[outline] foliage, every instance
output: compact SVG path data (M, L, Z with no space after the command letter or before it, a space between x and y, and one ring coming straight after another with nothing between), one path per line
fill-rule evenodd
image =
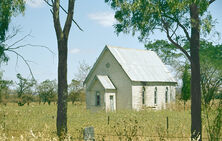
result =
M217 95L218 97L218 94L216 93L222 84L221 75L222 77L222 66L221 62L222 58L222 45L220 44L215 45L211 42L209 42L205 40L201 40L200 43L200 62L201 82L201 88L203 96L204 101L208 103L210 102L213 97ZM164 40L158 40L154 42L150 42L144 46L147 48L145 49L149 49L156 52L160 57L163 61L165 63L171 66L177 73L178 74L184 74L181 72L184 72L185 65L188 60L184 55L180 53L178 49L173 49L173 45L168 42ZM188 48L189 46L187 42L184 46L188 52Z
M55 102L57 98L56 99L57 95L57 87L56 80L46 80L44 81L37 86L36 90L39 96L40 100L40 102L42 101L45 105L46 101L50 106L50 104L53 100Z
M78 71L75 75L70 84L69 85L69 98L72 102L73 104L76 101L81 101L79 102L85 101L85 96L84 87L83 83L87 76L91 68L91 66L90 66L84 61L80 62L79 61Z
M214 45L210 42L203 41L205 42L201 42L200 56L201 70L201 88L203 95L203 102L208 105L215 97L219 91L219 90L222 85L222 66L221 62L222 58L222 45Z
M185 58L186 59L183 53L180 52L179 49L175 48L175 46L167 41L165 40L157 40L153 42L149 41L149 42L145 44L145 48L148 50L152 50L152 51L156 52L163 62L168 65L174 66L179 63L179 64L184 63Z
M0 62L7 62L8 60L8 58L5 53L5 45L4 43L6 39L6 33L8 29L10 21L12 16L15 16L20 13L24 13L25 7L25 1L23 0L1 0L0 3L0 35Z
M80 100L80 96L82 89L82 85L81 87L80 81L73 79L72 79L71 83L69 85L69 98L72 102L73 105L75 101L79 101Z
M37 82L33 79L30 80L25 78L21 76L22 75L18 73L17 75L18 83L16 83L17 85L17 95L19 100L18 103L19 106L23 106L26 102L29 104L31 95L32 95L32 89L33 87L36 83Z
M184 102L184 110L185 108L185 104L188 99L190 99L190 77L191 79L189 71L189 65L187 64L186 63L182 78L182 84L183 82L181 93L181 98Z
M211 102L213 101L210 102L214 104L208 105L210 104L204 104L204 110L203 108L204 113L204 117L206 124L206 128L207 134L209 141L219 141L221 136L222 136L221 130L222 128L222 99L219 100ZM217 108L212 108L212 107L216 107Z
M19 106L23 106L26 102L27 103L28 107L30 103L33 102L33 98L34 99L32 94L29 93L27 94L22 95L21 100L19 104Z
M0 103L2 103L3 102L3 95L5 100L6 99L8 96L8 94L9 86L12 85L13 82L11 82L13 81L3 80L3 72L0 72ZM4 103L5 102L7 101L4 101Z
M200 53L201 71L201 89L203 94L203 98L202 103L204 107L203 110L205 117L204 118L206 123L206 127L208 138L211 141L219 141L222 134L219 132L221 132L222 124L222 98L217 101L215 99L218 94L220 94L220 88L222 85L222 77L221 79L222 73L222 66L221 62L222 58L222 45L214 45L210 42L202 42L201 45ZM211 114L210 110L214 112L214 114ZM211 108L214 107L216 108Z
M201 22L202 32L210 32L213 27L214 22L210 13L204 14L206 12L209 5L209 0L196 1L188 0L159 0L161 1L151 0L147 1L141 0L133 0L135 1L127 0L105 0L105 2L109 3L111 7L115 10L115 17L118 22L114 27L115 27L117 33L123 32L124 33L128 33L132 32L132 35L135 35L136 32L139 33L139 40L147 39L149 35L158 30L163 31L167 30L166 29L165 25L173 35L169 36L180 44L183 44L184 41L188 41L187 37L185 36L189 36L186 30L191 28L190 15L190 5L195 4L199 5L200 11L200 16L204 22ZM181 29L185 34L175 34Z
M0 41L4 41L5 40L5 36L6 32L8 29L9 24L11 20L11 17L14 16L15 16L20 13L23 13L25 9L25 1L23 0L1 0L0 3L0 24L1 22L0 27Z
M124 140L121 138L125 137L127 141L139 140L138 136L138 132L141 130L142 126L139 126L138 123L137 119L135 117L131 119L130 118L128 119L121 119L116 122L112 127L116 135L118 136L119 140Z
M164 64L168 65L173 68L173 72L174 70L176 74L176 78L177 76L179 80L180 78L181 80L183 72L185 67L184 67L188 60L184 54L180 52L181 51L172 44L165 40L157 40L152 42L150 41L145 44L145 48L148 50L151 50L157 53L158 55L164 63ZM188 46L184 46L184 49L185 47L188 52Z

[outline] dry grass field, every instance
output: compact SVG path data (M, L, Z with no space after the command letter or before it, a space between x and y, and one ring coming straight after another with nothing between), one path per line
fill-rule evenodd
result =
M84 104L73 105L69 102L68 109L68 136L67 140L83 140L83 132L82 132L85 127L93 126L95 130L95 134L96 140L189 140L190 132L190 116L189 103L185 112L182 104L176 104L172 105L166 110L161 110L157 111L148 109L146 109L139 111L121 111L106 113L103 111L95 113L91 113L90 111L87 111ZM9 104L6 106L0 106L0 140L58 140L56 134L56 108L57 108L55 104L47 105L32 103L28 106L17 106L17 104ZM203 120L203 135L206 141L207 136L205 127L205 123ZM167 123L166 118L168 117L169 121L167 131Z

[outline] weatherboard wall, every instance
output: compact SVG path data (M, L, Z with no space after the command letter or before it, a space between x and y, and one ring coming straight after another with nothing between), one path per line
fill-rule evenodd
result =
M89 109L93 111L95 111L104 110L105 108L105 100L104 102L105 96L104 98L105 91L101 84L98 80L95 80L93 84L92 85L90 90L86 92L86 105L87 109ZM99 92L100 94L100 104L98 107L96 104L96 93Z
M96 82L94 81L93 81L96 75L107 75L110 79L114 85L116 89L116 95L115 99L116 103L116 109L132 109L132 95L131 82L129 78L123 70L119 64L114 57L107 48L106 48L102 54L94 67L94 69L89 76L87 82L86 81L86 104L88 109L90 109L94 107L93 103L94 101L95 100L90 98L96 97L95 96L96 92L89 89L87 89L91 85L93 84L90 84Z
M160 85L156 84L154 85L144 86L140 85L136 85L132 86L132 105L133 109L138 110L139 110L142 108L147 107L153 109L162 109L166 108L166 104L165 100L166 96L165 98L166 87L168 87L168 102L166 103L169 103L175 100L175 86L171 85ZM157 104L154 104L154 96L155 86L157 89ZM145 87L144 96L145 102L143 105L142 100L142 92Z

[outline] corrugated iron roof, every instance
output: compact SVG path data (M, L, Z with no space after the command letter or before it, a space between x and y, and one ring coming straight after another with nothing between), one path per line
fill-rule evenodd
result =
M133 81L155 82L176 82L161 60L157 55L156 53L152 51L136 49L126 48L119 47L107 46L108 48L119 63L130 78Z
M113 84L107 75L96 75L98 79L102 85L105 89L115 89L114 85Z

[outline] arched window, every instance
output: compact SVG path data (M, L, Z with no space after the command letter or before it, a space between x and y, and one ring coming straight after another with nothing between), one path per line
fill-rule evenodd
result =
M143 87L142 94L142 103L144 106L145 102L145 87Z
M98 92L96 92L96 106L100 106L101 102L100 104L100 93Z
M157 87L155 87L154 94L154 104L157 105Z
M168 87L166 87L165 96L165 103L168 103Z

